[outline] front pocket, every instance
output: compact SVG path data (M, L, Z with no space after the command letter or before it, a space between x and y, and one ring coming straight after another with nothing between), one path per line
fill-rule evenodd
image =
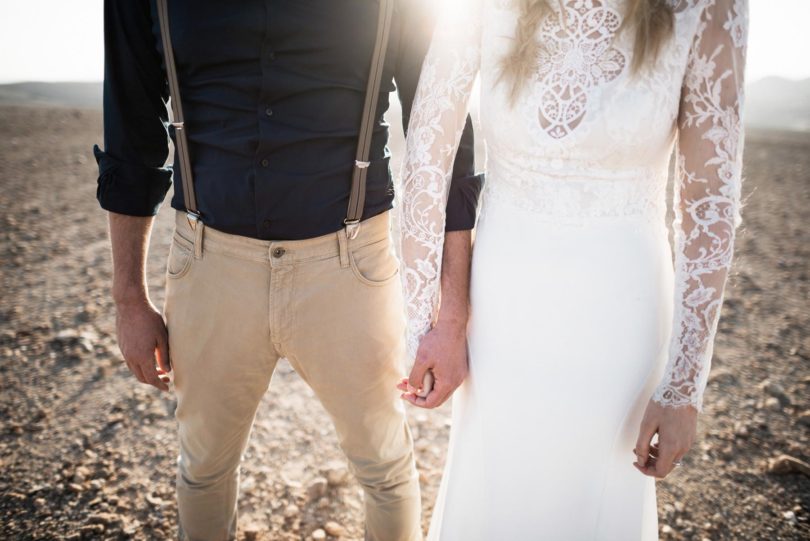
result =
M179 278L186 274L191 266L193 258L193 244L189 245L188 241L178 235L175 235L171 244L167 264L167 277L175 279Z
M350 250L349 255L350 267L356 278L363 284L371 286L384 286L395 280L399 273L399 262L392 249L390 241L386 238L382 240Z

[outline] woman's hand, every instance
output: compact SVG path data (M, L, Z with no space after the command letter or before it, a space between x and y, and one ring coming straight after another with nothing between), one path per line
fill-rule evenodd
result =
M645 475L660 478L666 477L691 447L696 435L697 420L698 412L693 406L666 407L650 399L645 411L635 449L636 459L634 466ZM651 440L657 432L659 441L652 444Z

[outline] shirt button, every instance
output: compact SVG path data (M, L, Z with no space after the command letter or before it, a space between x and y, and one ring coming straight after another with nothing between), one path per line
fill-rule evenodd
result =
M265 219L262 223L263 227L267 228L269 229L271 225L271 221L269 219Z
M275 60L276 56L275 52L271 51L268 54L268 60L272 61Z
M269 160L265 158L266 159L262 159L260 163L262 167L267 167L269 164Z
M273 113L272 109L268 106L265 110L265 112L266 116L271 117Z
M286 252L285 248L280 247L276 247L272 252L273 257L278 258L282 257Z

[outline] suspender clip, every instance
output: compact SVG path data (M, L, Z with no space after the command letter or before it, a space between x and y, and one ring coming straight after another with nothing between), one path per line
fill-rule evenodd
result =
M190 226L193 230L196 229L197 223L201 218L201 213L189 210L186 210L187 219Z
M349 220L347 217L344 222L346 229L347 238L352 240L356 238L359 232L360 226L360 220Z

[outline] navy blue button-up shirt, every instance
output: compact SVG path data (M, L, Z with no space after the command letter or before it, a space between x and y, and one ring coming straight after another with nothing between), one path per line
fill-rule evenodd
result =
M376 0L243 0L231 4L217 0L170 0L169 16L194 176L198 207L207 225L229 233L264 239L303 239L339 230L346 216L361 116L380 5ZM171 169L163 167L168 155L166 100L168 93L155 0L105 0L104 150L93 148L99 165L97 197L104 210L143 217L155 214L171 184L172 169L177 180L180 173L179 162ZM424 0L396 0L370 152L364 219L392 208L393 191L387 124L382 120L395 84L401 101L405 128L433 25L432 10L424 7ZM469 119L456 157L448 209L447 230L472 229L483 177L474 173L472 128ZM182 182L176 182L172 206L184 210Z

